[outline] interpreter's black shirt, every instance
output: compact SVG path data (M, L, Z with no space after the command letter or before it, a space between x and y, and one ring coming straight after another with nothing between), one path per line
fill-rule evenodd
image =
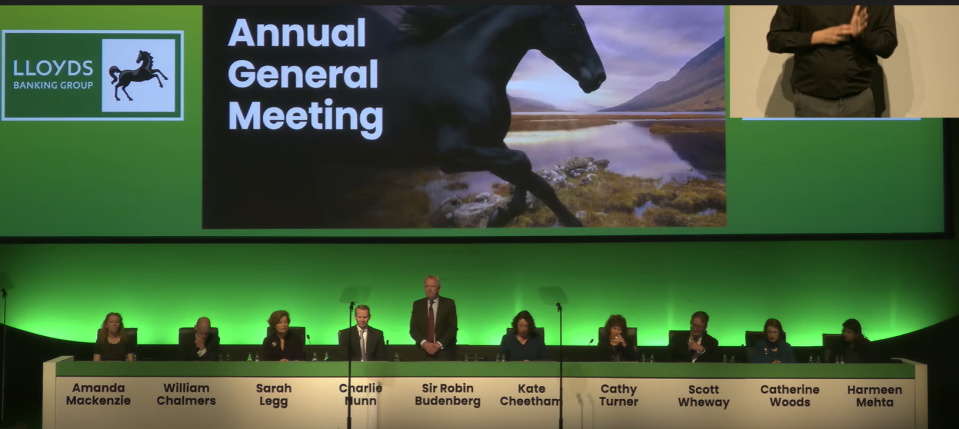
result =
M780 6L777 10L771 22L767 38L768 50L775 53L795 53L795 61L791 82L793 89L808 95L833 100L858 94L869 88L872 82L872 74L878 57L889 58L898 44L895 23L894 6L859 6L867 8L867 27L860 36L835 45L811 45L812 34L816 31L851 22L856 5L834 6Z

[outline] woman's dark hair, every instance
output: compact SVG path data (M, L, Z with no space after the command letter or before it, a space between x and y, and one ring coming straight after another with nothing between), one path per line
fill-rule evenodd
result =
M285 317L289 320L291 320L288 312L284 310L279 310L272 313L268 320L269 327L275 329L276 325L280 323L283 317Z
M512 327L514 334L518 333L518 324L519 320L526 320L528 324L529 334L531 336L538 335L533 317L531 315L528 311L524 310L515 315L512 321Z
M774 327L779 330L779 339L784 340L785 334L781 323L778 319L770 318L765 322L763 331L764 335L769 326Z
M847 319L842 325L844 328L849 329L855 333L857 339L865 339L863 334L861 325L859 321L855 319Z
M617 326L621 328L625 335L627 323L626 319L622 315L616 314L610 316L606 322L604 329L606 335L609 336L613 326Z

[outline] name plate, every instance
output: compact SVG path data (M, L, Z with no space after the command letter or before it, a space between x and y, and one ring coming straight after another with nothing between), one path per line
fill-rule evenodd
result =
M352 425L358 429L400 429L426 427L467 429L543 427L558 419L559 397L558 378L437 377L353 378L351 389L345 377L289 378L57 377L56 429L80 429L99 424L107 414L111 420L144 429L178 427L260 427L308 425L320 428L344 428L352 391ZM710 427L767 428L772 421L777 428L835 427L906 428L915 427L915 382L911 379L842 380L838 379L695 379L565 378L564 383L564 424L576 428L641 427L695 427L694 422L710 421Z

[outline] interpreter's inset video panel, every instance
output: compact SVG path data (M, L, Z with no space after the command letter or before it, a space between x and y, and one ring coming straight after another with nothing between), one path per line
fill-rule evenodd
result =
M959 25L959 6L892 6L870 5L820 6L730 6L729 30L730 118L843 118L847 119L959 117L959 103L955 103L959 88L955 73L959 65Z

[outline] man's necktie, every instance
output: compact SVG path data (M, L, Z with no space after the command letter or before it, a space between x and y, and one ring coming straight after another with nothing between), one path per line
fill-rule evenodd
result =
M361 360L365 362L366 361L367 361L366 338L366 330L362 330L360 333L361 356Z
M428 325L427 342L435 342L434 334L435 335L434 329L435 319L433 307L433 300L429 300L428 321Z

